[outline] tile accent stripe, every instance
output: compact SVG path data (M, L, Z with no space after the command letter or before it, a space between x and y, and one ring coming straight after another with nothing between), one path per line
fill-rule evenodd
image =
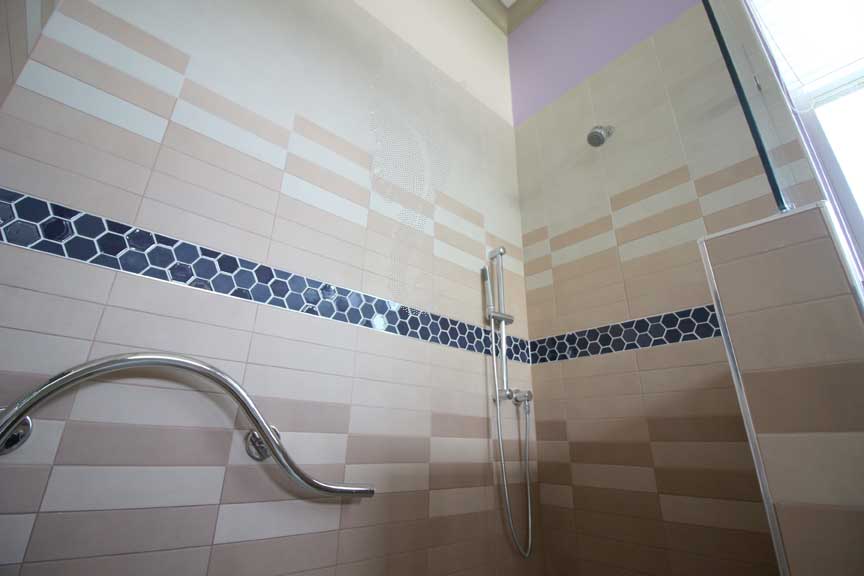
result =
M269 305L469 351L491 355L491 332L483 327L401 305L397 302L341 287L76 210L0 187L0 242L129 273L153 278ZM713 306L705 306L531 341L509 336L508 358L525 363L541 363L662 345L670 343L716 337L720 335Z

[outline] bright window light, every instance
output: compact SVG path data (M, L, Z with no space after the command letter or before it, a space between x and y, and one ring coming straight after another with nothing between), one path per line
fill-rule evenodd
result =
M820 123L829 141L850 188L859 206L864 208L864 161L862 161L864 126L864 88L818 106L816 112Z

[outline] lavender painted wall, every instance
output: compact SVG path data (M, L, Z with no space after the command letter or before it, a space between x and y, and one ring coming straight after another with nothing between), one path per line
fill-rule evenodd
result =
M664 25L674 20L683 12L699 2L699 0L547 0L544 4L509 36L509 53L514 121L518 125L602 68L636 44L646 39Z

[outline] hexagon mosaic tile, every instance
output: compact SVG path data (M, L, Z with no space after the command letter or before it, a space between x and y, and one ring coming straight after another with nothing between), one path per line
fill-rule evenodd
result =
M32 197L0 188L0 240L6 243L122 271L370 328L465 350L491 354L491 334L486 328L408 307L395 302L281 270ZM718 336L719 330L713 307L709 306L531 341L508 336L508 358L525 363L540 363Z

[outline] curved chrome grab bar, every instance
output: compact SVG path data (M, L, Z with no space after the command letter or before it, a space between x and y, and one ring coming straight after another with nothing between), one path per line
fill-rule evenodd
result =
M251 442L262 457L267 457L260 452L265 448L285 473L295 481L308 488L325 495L374 496L373 488L324 483L309 476L292 460L274 429L269 425L245 390L224 372L205 363L187 357L153 353L136 353L112 356L88 362L54 376L40 387L24 395L2 414L0 421L0 454L11 452L26 441L32 425L27 414L44 401L63 390L86 380L131 368L170 367L189 371L205 377L219 385L240 405L257 432L251 432Z

